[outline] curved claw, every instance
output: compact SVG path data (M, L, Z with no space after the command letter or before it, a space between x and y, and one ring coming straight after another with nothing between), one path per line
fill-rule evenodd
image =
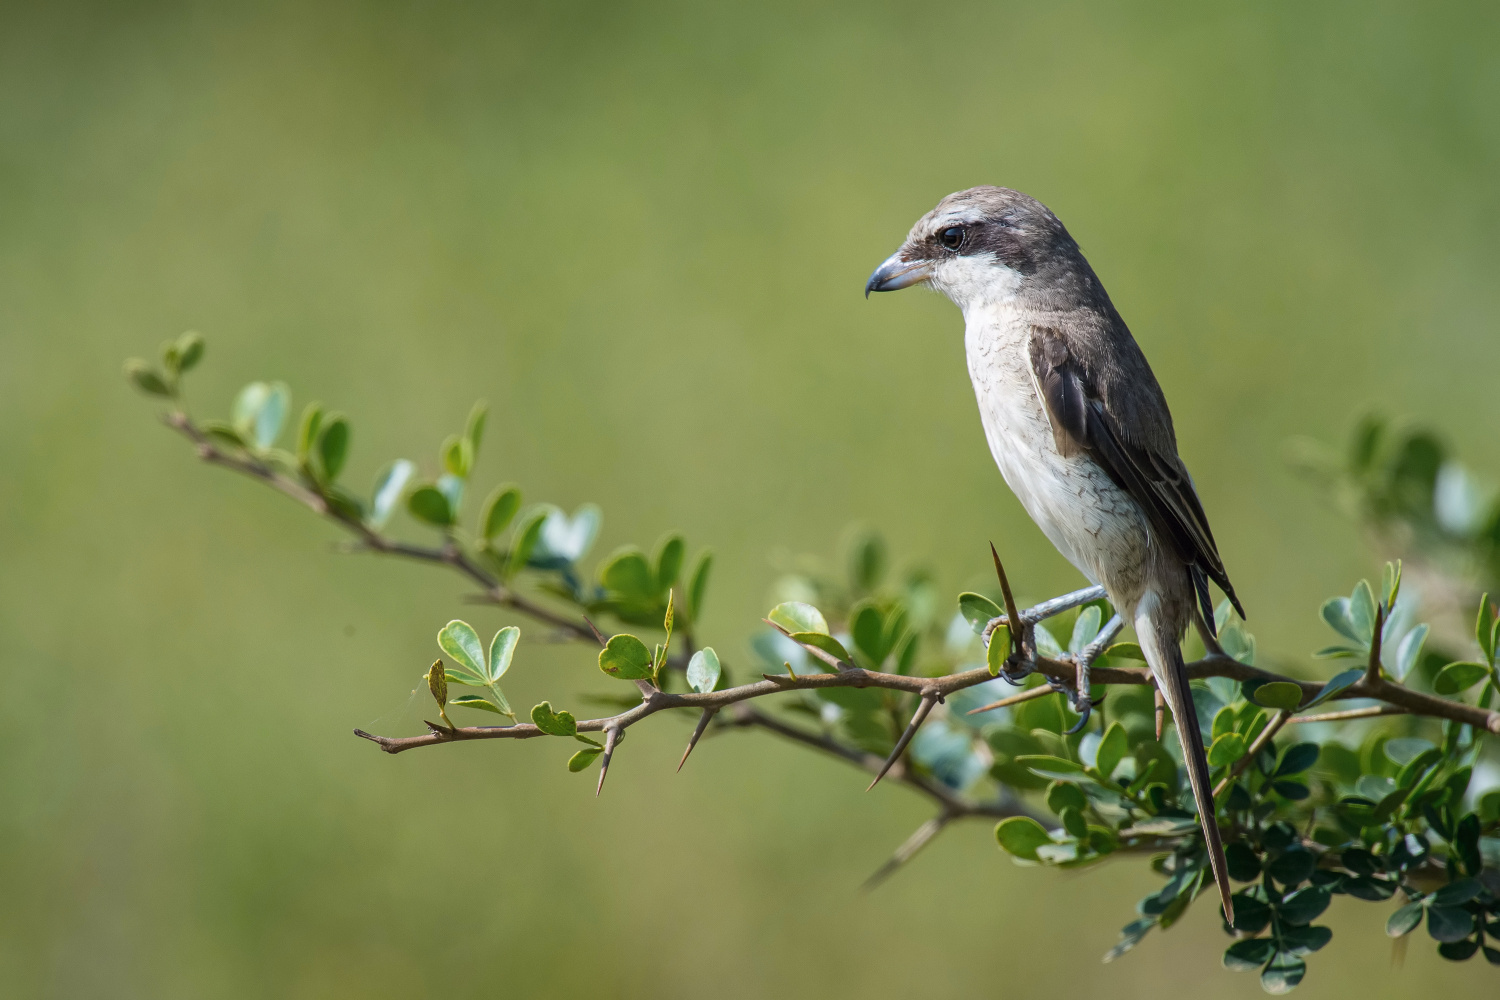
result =
M1091 700L1085 699L1081 709L1075 702L1073 707L1075 711L1079 713L1079 719L1073 726L1064 731L1064 735L1073 735L1081 731L1087 724L1091 716L1092 704Z

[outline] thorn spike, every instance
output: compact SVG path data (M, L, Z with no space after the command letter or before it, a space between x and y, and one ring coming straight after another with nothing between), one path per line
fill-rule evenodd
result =
M680 773L686 761L717 711L717 708L706 708L703 713L694 731L678 765L677 772Z
M937 695L924 695L912 718L892 752L866 790L873 789L901 756L917 730L935 705L937 700Z

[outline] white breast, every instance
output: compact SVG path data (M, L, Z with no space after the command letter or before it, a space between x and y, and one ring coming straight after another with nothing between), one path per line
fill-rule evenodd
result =
M1145 520L1138 506L1108 478L1107 474L1087 456L1063 457L1057 449L1051 426L1036 386L1029 357L1030 324L1009 308L966 311L966 356L987 441L1003 477L1037 525L1062 554L1092 582L1104 584L1111 594L1132 603L1139 590L1148 535Z

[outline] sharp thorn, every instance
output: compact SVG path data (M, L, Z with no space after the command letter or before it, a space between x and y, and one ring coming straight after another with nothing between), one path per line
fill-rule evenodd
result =
M600 796L614 749L618 741L619 729L610 729L607 733L604 749L601 756L601 770L596 789L596 798Z
M585 615L583 619L601 646L607 646L607 640L589 617Z
M889 756L866 791L874 788L902 755L918 728L936 704L937 695L928 695L923 697L911 720Z
M1154 687L1154 700L1155 734L1157 742L1161 741L1163 736L1165 715L1165 698L1159 687Z
M890 858L865 880L861 887L861 891L871 891L919 852L935 835L941 831L952 818L951 814L945 811L922 824L908 839L899 846Z
M1053 693L1056 689L1049 685L1043 685L1015 695L1010 696L969 711L965 715L974 715L1019 703Z
M717 711L717 708L706 708L696 726L677 768L679 774L686 761Z

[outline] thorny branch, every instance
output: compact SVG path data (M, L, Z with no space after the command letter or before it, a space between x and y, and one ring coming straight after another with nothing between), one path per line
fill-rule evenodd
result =
M831 672L766 675L761 680L707 693L673 693L641 681L641 702L616 715L577 722L577 731L606 733L597 792L602 788L611 757L629 727L666 709L690 709L702 713L682 762L704 733L733 728L759 728L839 758L877 775L871 787L886 775L933 801L940 811L920 827L866 883L869 888L890 875L954 820L977 817L996 819L1024 815L1041 819L1006 790L990 801L972 801L902 764L899 757L933 707L955 692L994 679L987 667L936 677L918 677L867 670L805 643L806 651ZM225 452L182 411L165 414L164 423L194 443L199 459L257 479L329 520L353 536L355 549L451 567L480 588L474 600L517 612L554 629L565 638L600 644L605 638L587 618L573 619L521 594L466 552L450 531L440 546L420 546L389 537L337 506L315 488L252 455ZM893 753L886 759L786 723L748 704L756 699L783 693L836 687L879 688L910 693L920 700ZM1083 654L1056 659L1038 654L1030 635L1037 622L1105 596L1101 587L1089 587L1019 611L995 555L1007 612L990 623L983 634L986 644L997 625L1013 623L1005 673L1016 678L1035 671L1050 682L985 707L992 708L1074 688L1086 699L1087 683L1153 685L1147 667L1090 666L1120 627L1116 617ZM1253 760L1257 747L1286 724L1408 714L1448 719L1500 734L1500 713L1416 691L1384 679L1379 668L1379 623L1364 677L1335 695L1333 700L1373 699L1382 705L1300 717L1281 711L1240 764ZM426 735L391 738L354 730L391 755L420 747L473 740L524 739L548 735L531 723L450 728L429 723ZM1235 660L1206 639L1207 655L1187 666L1188 677L1295 683L1308 703L1324 685L1271 672ZM1146 838L1126 849L1156 849L1159 838ZM687 659L674 656L670 664L681 667Z

